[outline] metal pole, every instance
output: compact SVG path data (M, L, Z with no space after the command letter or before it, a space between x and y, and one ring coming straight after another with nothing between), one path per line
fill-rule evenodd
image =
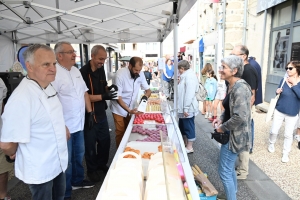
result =
M244 23L243 38L243 45L246 45L246 39L247 25L247 16L248 4L248 0L245 0L244 5L244 21L243 25Z
M222 38L222 57L225 57L225 29L226 25L225 27L226 19L226 0L223 0L222 9L223 13L222 14L222 33L223 37Z
M163 56L163 40L161 40L160 45L160 58L164 57Z
M267 14L267 10L265 10L264 13L264 20L263 27L262 36L261 51L260 56L261 54L260 63L261 68L263 67L264 53L265 36L266 30Z
M177 93L178 77L178 61L177 57L178 47L178 26L179 26L177 17L174 13L173 18L173 37L174 55L174 116L176 120L178 120L177 117L177 99L178 91Z

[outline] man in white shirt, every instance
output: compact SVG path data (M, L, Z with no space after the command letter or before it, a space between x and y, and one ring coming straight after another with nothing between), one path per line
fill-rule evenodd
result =
M84 180L84 174L83 159L85 151L84 142L84 133L85 107L90 116L92 111L90 100L87 92L88 90L80 72L74 65L75 64L76 52L69 42L60 42L55 45L54 49L57 61L56 68L57 71L55 79L52 84L58 93L58 97L62 105L65 123L71 134L71 136L67 143L68 147L68 153L69 157L68 162L68 167L66 171L66 186L65 199L71 199L71 195L72 189L89 188L94 187L93 183L87 180Z
M130 114L139 114L136 107L134 108L138 93L140 88L141 89L145 90L145 94L143 98L147 99L151 95L151 91L147 82L145 76L143 72L141 72L143 66L143 62L141 58L137 57L132 57L129 62L128 68L122 68L117 71L115 79L115 84L118 88L118 100L112 100L110 107L113 114L116 130L116 142L117 148L121 141L130 120Z
M50 200L54 199L59 200L63 200L65 191L65 170L67 169L68 159L67 142L68 132L65 126L62 107L56 92L51 83L55 79L56 71L56 60L54 52L49 46L41 44L36 44L29 47L23 54L28 74L21 82L9 98L2 116L3 123L0 147L6 155L11 156L16 155L15 166L15 176L29 185L33 200Z
M6 161L5 155L1 149L0 150L0 200L5 198L9 199L11 198L7 197L7 189L8 177L9 171L12 171L13 169L13 163L10 163ZM2 107L3 99L5 99L6 98L7 90L6 86L2 79L0 77L0 114L2 114ZM2 120L0 117L0 130L2 127ZM1 129L0 131L0 137L1 135Z

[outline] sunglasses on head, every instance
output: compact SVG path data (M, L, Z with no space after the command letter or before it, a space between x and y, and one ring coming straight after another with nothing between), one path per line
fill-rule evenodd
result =
M291 71L294 67L287 67L284 69L289 70Z

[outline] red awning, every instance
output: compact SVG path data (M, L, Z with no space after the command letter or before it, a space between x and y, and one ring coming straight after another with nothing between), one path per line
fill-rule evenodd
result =
M185 52L186 50L186 46L182 47L180 47L180 52Z

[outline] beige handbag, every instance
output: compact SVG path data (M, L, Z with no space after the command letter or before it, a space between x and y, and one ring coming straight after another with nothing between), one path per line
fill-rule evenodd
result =
M266 123L270 121L272 119L276 105L278 100L280 96L280 94L279 94L277 95L276 96L276 97L271 99L268 110L265 120Z
M280 96L280 94L277 94L274 99L273 97L270 102L267 114L265 120L266 123L270 121L272 119L275 109L277 102ZM282 84L280 88L282 88L286 80L286 77L284 77Z

